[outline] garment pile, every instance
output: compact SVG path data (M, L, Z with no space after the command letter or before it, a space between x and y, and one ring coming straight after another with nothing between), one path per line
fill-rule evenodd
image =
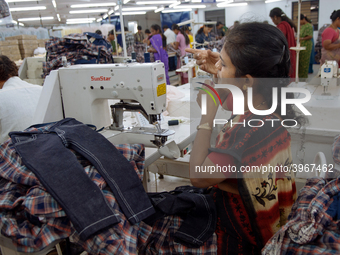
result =
M67 61L70 65L81 64L85 64L112 63L112 45L101 36L95 33L86 32L81 34L71 34L67 35L62 38L53 37L45 43L46 52L46 62L43 62L43 72L45 77L53 70L63 67L62 57L65 56Z
M53 242L67 238L73 243L80 245L88 254L116 254L120 255L143 254L184 254L211 255L217 252L215 229L216 221L216 210L211 196L203 190L190 187L182 187L171 192L147 194L143 189L142 182L144 169L145 149L142 144L125 144L114 146L101 135L86 125L70 117L58 122L33 126L21 132L10 132L10 139L0 145L0 234L11 239L19 252L38 252ZM189 227L193 222L201 222L194 228Z

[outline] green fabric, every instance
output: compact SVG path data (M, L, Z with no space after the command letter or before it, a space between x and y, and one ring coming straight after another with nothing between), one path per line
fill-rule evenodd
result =
M300 51L299 58L299 78L308 78L308 74L310 58L313 44L312 39L308 40L302 40L301 39L300 44L302 47L306 47L306 50ZM308 36L313 36L313 27L310 23L306 23L306 24L301 26L300 34L300 38L302 38Z
M116 52L116 45L114 40L112 42L111 40L112 49L113 47L113 52Z

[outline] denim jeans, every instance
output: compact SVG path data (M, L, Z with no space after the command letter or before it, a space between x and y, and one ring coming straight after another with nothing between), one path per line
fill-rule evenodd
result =
M34 173L49 193L54 197L64 210L82 239L85 240L96 232L119 221L101 191L87 175L71 149L79 153L91 162L105 180L113 192L122 211L132 224L139 222L155 212L138 176L132 166L120 152L107 139L84 124L72 118L67 118L53 124L48 132L10 132L10 136L17 152L20 156L24 165Z
M208 194L206 189L201 189L191 186L181 186L170 192L154 193L148 193L149 196L156 210L156 213L143 221L151 226L158 219L170 215L178 215L182 216L184 220L177 232L175 234L175 240L190 247L199 247L212 236L216 228L217 218L216 208L212 196Z

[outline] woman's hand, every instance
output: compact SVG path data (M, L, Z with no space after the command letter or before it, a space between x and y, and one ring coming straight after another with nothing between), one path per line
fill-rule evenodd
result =
M187 48L186 47L185 51L193 54L193 58L196 59L196 63L202 70L212 74L216 75L218 70L216 66L215 65L219 60L221 55L217 52L213 52L209 50L204 50Z

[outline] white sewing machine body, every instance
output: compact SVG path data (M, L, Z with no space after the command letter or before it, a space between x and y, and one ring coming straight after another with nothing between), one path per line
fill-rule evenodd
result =
M339 67L337 61L326 61L321 67L321 85L325 87L328 86L334 86L339 85L339 81L340 79L337 79L340 74L340 73L338 70Z
M152 128L136 127L124 127L123 122L123 110L139 111L149 120L150 124L155 124L160 118L160 114L166 110L166 86L164 64L160 62L140 64L136 63L124 64L86 65L77 65L53 71L46 79L43 87L43 91L34 118L34 123L44 123L58 121L67 117L72 117L86 124L90 124L94 125L99 129L104 127L102 134L113 143L142 143L148 146L155 146L160 147L165 144L168 136L173 134L173 131ZM113 124L111 121L111 117L108 100L120 100L120 102L113 105L111 109L113 115Z

